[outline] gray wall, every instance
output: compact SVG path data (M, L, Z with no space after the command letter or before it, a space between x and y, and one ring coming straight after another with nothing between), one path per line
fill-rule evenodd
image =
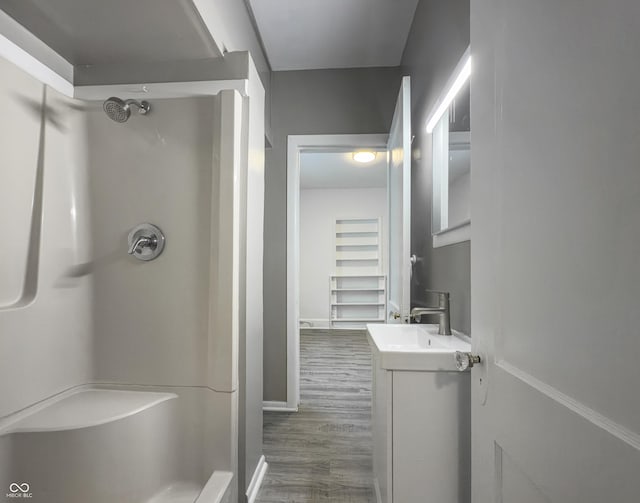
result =
M402 75L411 75L412 109L412 128L414 136L412 162L412 233L411 244L412 252L423 259L414 268L411 297L413 305L433 301L424 294L425 288L451 291L451 305L452 327L465 333L470 333L470 243L466 242L435 249L432 247L431 230L431 140L425 129L427 116L458 61L469 44L470 35L469 14L469 0L449 0L445 2L430 0L421 0L417 8L402 60Z
M266 156L264 280L265 303L264 308L264 399L268 401L286 401L286 217L287 183L286 148L288 135L311 134L359 134L388 132L399 88L401 75L398 68L368 68L362 69L273 72L271 82L271 130L273 146Z

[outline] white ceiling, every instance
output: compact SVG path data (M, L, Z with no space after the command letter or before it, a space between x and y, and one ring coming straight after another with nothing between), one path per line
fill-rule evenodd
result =
M249 0L262 39L273 70L291 70L385 66L399 66L418 0Z
M386 152L378 152L376 159L370 163L364 164L354 161L351 153L313 153L303 152L300 157L301 172L300 177L300 189L354 188L386 188L387 171Z
M220 54L191 0L0 0L0 8L31 32L73 65L170 61L202 59L216 57Z

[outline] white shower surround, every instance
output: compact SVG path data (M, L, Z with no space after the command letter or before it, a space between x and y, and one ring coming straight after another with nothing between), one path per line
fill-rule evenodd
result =
M16 484L28 484L28 493L33 501L62 502L89 501L93 503L168 503L174 501L194 501L198 503L230 502L233 491L231 484L233 472L214 469L217 461L211 453L222 450L216 443L216 410L224 407L225 403L214 403L202 396L207 391L202 388L184 388L162 393L155 388L126 387L110 388L82 386L56 396L11 416L0 423L0 452L11 451L11 457L0 473L0 484L4 489ZM200 409L203 403L208 405L203 422Z
M96 431L95 442L111 443L100 431L158 414L162 422L188 416L190 423L211 428L195 445L211 444L194 468L201 486L212 477L202 494L207 503L220 500L214 486L224 487L225 474L238 475L238 394L239 336L247 296L241 283L247 263L242 251L247 232L261 236L261 229L254 229L256 218L246 221L247 165L256 173L262 173L262 156L245 151L251 146L248 102L236 90L219 91L220 83L212 86L217 96L163 100L148 94L155 111L147 117L134 117L125 125L112 124L101 112L101 104L74 101L45 86L8 62L0 61L4 76L14 77L1 99L14 102L17 96L34 109L46 110L27 128L16 128L16 118L0 120L0 130L24 156L10 161L24 165L24 176L34 178L33 151L44 165L43 212L37 292L27 304L0 306L1 352L22 357L9 359L0 371L0 418L9 423L36 404L66 390L103 382L109 388L137 389L141 387L180 396L171 407L164 403L88 429ZM141 265L122 252L122 236L130 226L143 221L156 221L167 234L168 246L161 259ZM3 431L0 427L0 473L11 474L18 464L15 439L58 433ZM14 227L5 229L9 235L24 223L6 207ZM87 464L99 462L101 448L85 454ZM221 491L235 502L238 482L228 483L230 489ZM69 271L87 269L92 273L75 278ZM45 148L38 148L38 131L46 135ZM171 476L158 482L161 486L181 480ZM53 454L73 457L78 453L71 449ZM161 412L169 407L181 411L176 415ZM182 406L191 400L190 414ZM55 465L50 473L60 475ZM260 191L260 183L249 190ZM261 94L254 103L260 106Z

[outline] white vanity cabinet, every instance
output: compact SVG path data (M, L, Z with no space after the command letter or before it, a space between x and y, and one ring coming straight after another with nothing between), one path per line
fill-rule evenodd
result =
M470 503L470 373L456 371L454 356L456 350L469 351L468 343L456 337L437 336L437 327L412 325L376 325L380 328L369 328L369 341L372 347L373 363L373 410L374 476L378 503ZM409 338L395 337L404 328L405 333L411 332ZM445 344L461 347L446 349Z

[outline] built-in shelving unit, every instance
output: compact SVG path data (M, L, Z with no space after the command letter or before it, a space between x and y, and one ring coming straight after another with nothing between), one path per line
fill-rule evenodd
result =
M381 217L371 218L339 219L335 221L335 274L330 275L330 328L354 329L363 328L368 323L384 322L386 309L386 277L383 273Z

